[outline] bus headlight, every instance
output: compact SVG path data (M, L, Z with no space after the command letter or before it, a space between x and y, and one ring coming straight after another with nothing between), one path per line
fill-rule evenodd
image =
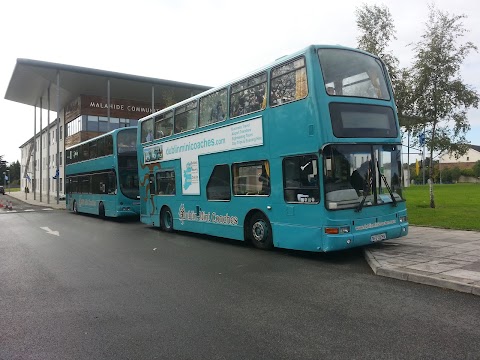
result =
M350 233L350 227L348 226L343 226L345 227L340 227L339 229L339 233L342 234Z
M404 223L407 222L407 216L405 215L406 216L401 216L399 217L399 221L400 223Z

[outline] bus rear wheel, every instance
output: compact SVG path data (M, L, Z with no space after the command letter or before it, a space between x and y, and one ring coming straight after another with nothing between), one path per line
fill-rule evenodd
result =
M105 219L105 210L103 202L100 202L99 205L99 216L101 219Z
M249 223L248 234L250 240L255 247L264 250L268 250L273 248L273 238L271 225L267 217L263 213L257 212L251 218Z
M166 232L172 232L173 230L173 215L169 207L163 207L161 211L160 218L160 224L161 230L165 231Z

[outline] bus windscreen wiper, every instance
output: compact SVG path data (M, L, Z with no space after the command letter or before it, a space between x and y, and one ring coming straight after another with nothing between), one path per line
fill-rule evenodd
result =
M377 159L377 165L378 171L389 193L392 200L392 204L395 208L397 205L397 203L392 191L389 185L388 184L387 180L383 173L380 170L379 163Z
M371 176L371 172L369 171L370 172L370 176L366 175L369 177L369 180L365 180L365 183L367 183L369 187L366 189L367 191L364 190L363 198L362 199L358 206L356 207L355 212L360 212L362 209L366 200L366 198L368 195L369 191L371 191L372 187L373 177Z

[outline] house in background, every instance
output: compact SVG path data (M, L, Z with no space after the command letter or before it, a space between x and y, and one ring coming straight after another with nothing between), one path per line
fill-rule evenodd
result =
M448 154L445 155L440 158L440 167L442 170L448 168L452 168L457 167L461 169L472 168L475 163L480 160L480 145L470 145L470 147L466 154L457 159L455 157Z

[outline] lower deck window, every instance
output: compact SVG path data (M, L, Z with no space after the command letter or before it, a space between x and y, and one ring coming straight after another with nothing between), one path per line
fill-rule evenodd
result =
M157 194L160 195L175 195L176 193L175 180L175 173L172 169L167 171L161 171L156 174L156 184Z
M301 156L297 156L285 158L283 162L284 188L284 198L287 203L318 203L320 191L319 192L318 171L318 158L314 155L303 155Z

